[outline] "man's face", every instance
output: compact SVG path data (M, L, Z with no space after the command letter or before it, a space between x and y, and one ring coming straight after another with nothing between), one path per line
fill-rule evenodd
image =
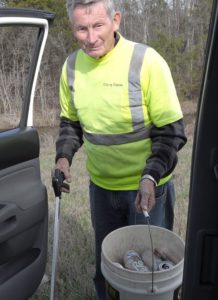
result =
M98 2L93 4L85 6L79 5L74 9L72 17L73 22L72 25L73 33L79 44L86 54L94 58L98 58L103 56L109 52L114 46L114 33L119 27L121 18L121 14L118 12L116 12L112 19L108 15L103 3L102 2Z

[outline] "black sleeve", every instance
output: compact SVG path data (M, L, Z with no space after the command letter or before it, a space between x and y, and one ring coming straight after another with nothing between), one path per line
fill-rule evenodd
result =
M178 158L177 157L177 153L186 143L187 139L185 135L184 128L183 120L182 119L178 121L164 126L159 128L154 126L152 127L150 136L152 143L152 154L147 160L145 169L143 171L142 175L148 174L152 176L156 181L158 183L160 179L170 174L174 169L177 163Z
M67 158L71 166L72 160L72 159L76 151L80 148L83 143L83 134L80 122L76 121L74 122L66 118L61 118L60 124L59 135L59 136L56 142L56 157L55 162L56 160L56 163L59 158Z

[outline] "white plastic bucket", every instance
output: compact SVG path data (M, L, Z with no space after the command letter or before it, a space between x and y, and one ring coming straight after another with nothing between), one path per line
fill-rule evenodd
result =
M183 273L184 251L184 242L178 235L173 232L163 228L155 226L150 226L152 239L153 243L153 247L162 250L170 256L174 258L176 264L171 268L166 270L153 272L153 282L152 279L152 272L141 273L121 268L114 263L122 263L125 252L130 249L133 249L139 253L142 253L145 248L151 248L151 247L148 225L135 225L131 226L123 227L112 232L108 235L105 238L102 245L102 257L101 266L102 272L106 280L110 284L107 288L107 300L173 300L174 290L181 285Z

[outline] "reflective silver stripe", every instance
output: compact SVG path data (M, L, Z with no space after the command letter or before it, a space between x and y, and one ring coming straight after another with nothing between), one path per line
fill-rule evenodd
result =
M149 138L150 134L150 131L152 126L148 126L140 130L128 133L112 134L98 134L88 133L84 131L83 132L84 135L86 139L90 142L94 144L101 145L117 145L122 144L129 143Z
M128 86L129 97L129 101L132 118L133 125L133 129L134 131L144 127L144 116L142 108L142 97L141 90L140 75L144 57L146 50L148 47L146 45L140 44L135 44L130 64L129 71L128 80L129 88Z
M75 90L74 88L75 74L75 65L77 53L77 51L75 51L68 57L67 62L67 78L69 87L72 92L72 103L74 107L74 94Z

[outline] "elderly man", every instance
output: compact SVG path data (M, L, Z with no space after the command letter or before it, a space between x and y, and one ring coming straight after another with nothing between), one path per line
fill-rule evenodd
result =
M145 223L145 219L142 211L147 210L150 215L150 223L172 229L173 225L175 196L171 175L177 163L177 152L185 144L186 140L182 119L183 117L172 78L168 65L158 53L150 47L127 40L118 32L121 20L121 13L115 9L114 0L68 0L68 12L74 36L78 42L80 49L72 53L67 59L62 70L60 85L60 96L61 116L59 137L56 144L56 167L63 171L67 182L71 179L70 168L74 154L84 142L87 158L87 168L90 179L90 196L91 218L95 234L96 272L94 279L97 295L97 299L106 299L104 281L101 271L101 245L105 235L118 228L127 225Z

